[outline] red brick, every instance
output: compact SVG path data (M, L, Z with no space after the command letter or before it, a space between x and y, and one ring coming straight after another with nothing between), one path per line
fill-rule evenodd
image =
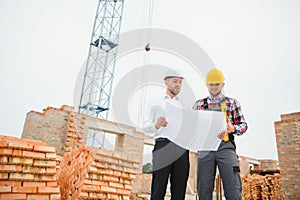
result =
M12 191L12 187L10 186L0 186L0 193L10 193Z
M108 185L107 182L101 181L92 180L92 184L94 185L98 185L101 186L99 185L107 186Z
M125 184L124 187L126 189L131 190L132 189L132 185L129 185Z
M0 159L0 163L7 163L8 161L8 157L6 156L1 156Z
M8 179L8 173L0 173L0 178L1 180L6 179Z
M55 152L55 147L48 146L42 145L34 145L33 149L34 151L43 152L48 152L52 153Z
M4 194L0 194L0 200L25 200L26 198L26 194L19 194L11 193L8 193Z
M10 173L9 175L9 179L12 180L34 180L34 176L33 174L17 173Z
M134 174L129 174L129 176L131 179L135 179L136 177L136 175Z
M22 166L18 165L0 165L0 172L22 172Z
M92 166L90 166L88 170L89 173L97 173L97 168Z
M11 155L13 151L13 149L4 148L0 148L0 155Z
M37 187L13 187L13 188L12 192L15 193L37 193Z
M116 177L109 176L105 175L103 175L103 180L107 181L118 182L119 182L119 179Z
M53 193L59 193L60 192L58 187L39 187L38 189L38 193L48 194Z
M47 187L57 187L58 185L57 181L48 181L46 184Z
M89 185L96 185L98 184L93 184L92 180L87 179L83 179L83 183Z
M38 174L34 175L34 180L37 181L46 181L44 182L51 181L56 181L56 175L41 175Z
M78 196L79 198L88 199L89 195L89 193L87 192L83 192L81 191Z
M32 150L33 149L33 145L31 144L29 144L25 142L20 139L10 139L8 142L8 147L10 147L16 149Z
M28 151L23 151L23 156L25 157L32 158L41 159L45 159L45 153L36 152Z
M50 200L50 195L44 194L46 195L36 194L28 194L27 196L27 200Z
M109 182L109 184L107 184L111 187L118 188L124 188L124 185L120 183L113 182Z
M34 160L33 165L33 166L48 167L56 167L56 161L48 161L38 160Z
M40 167L24 166L23 167L23 172L26 173L38 174L42 174L46 173L46 168Z
M100 186L101 191L104 192L111 192L115 193L116 192L116 188L113 188L105 186Z
M45 187L46 185L46 183L44 182L37 182L25 181L27 182L23 182L23 186L26 187Z
M117 193L121 194L130 195L131 193L131 191L129 190L117 188L117 190L116 188Z
M22 184L22 182L20 181L10 181L6 180L4 181L0 181L0 186L21 186Z
M14 149L12 155L18 157L22 157L22 154L23 150L19 149Z
M106 195L99 193L89 193L89 198L94 199L106 199Z
M61 195L59 194L50 194L50 200L61 200Z
M29 158L25 158L13 157L9 157L9 163L13 164L28 165L32 165L33 163L33 159Z
M7 147L7 141L0 141L0 147Z
M81 187L82 191L93 192L100 192L100 187L99 186L91 185L84 185Z
M51 153L47 152L46 155L46 159L50 159L50 160L54 159L55 160L57 156L56 153Z
M119 199L119 198L118 194L107 194L107 198L110 199Z
M123 174L119 171L113 171L113 175L119 177L117 176L121 176Z
M132 181L125 179L120 179L120 182L126 184L131 185L132 183Z
M57 171L56 168L46 168L46 174L56 174Z

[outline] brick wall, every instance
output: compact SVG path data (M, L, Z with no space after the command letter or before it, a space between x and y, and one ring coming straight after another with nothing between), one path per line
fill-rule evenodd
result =
M69 117L70 113L65 111L65 105L59 109L49 107L43 110L43 113L38 112L34 111L27 113L23 130L22 137L26 139L31 139L43 141L48 144L54 147L59 155L63 155L63 148L66 138L66 133L68 129L68 125Z
M135 181L138 184L134 184L132 190L133 192L138 193L139 190L140 192L140 187L142 179L141 175L142 173L142 165L144 149L144 133L136 131L132 131L130 135L128 134L118 134L116 138L115 150L121 152L125 152L133 158L137 159L138 160L140 164L137 169L136 169L138 173Z
M295 113L285 114L281 115L281 121L277 121L273 124L275 124L275 129L277 145L278 154L281 178L280 185L281 183L281 194L284 199L300 199L300 189L299 185L300 179L300 170L299 172L300 166L300 111Z
M269 159L262 159L264 160L259 160L260 164L260 169L263 170L274 170L279 169L279 162L275 160Z

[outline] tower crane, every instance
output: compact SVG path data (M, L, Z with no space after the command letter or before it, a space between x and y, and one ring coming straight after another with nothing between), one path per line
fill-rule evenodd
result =
M83 80L78 109L78 113L85 114L90 116L104 119L108 119L110 107L110 101L115 68L118 45L124 6L124 0L98 0L98 4L96 14L94 21L93 29L89 47L89 50L83 76ZM105 139L105 133L100 130L89 130L88 137L88 143L91 141L89 145L96 146L95 141L97 141L103 148ZM153 6L153 0L150 0L149 19L148 26L150 23ZM147 44L145 48L146 52L150 50L150 44Z
M122 18L124 4L124 0L99 0L98 3L97 10L94 22L92 35L91 37L87 61L84 72L83 83L81 91L78 112L84 114L95 117L99 117L104 119L108 119L108 112L110 108L110 99L114 74L117 50Z
M116 58L120 30L124 5L124 0L98 0L98 4L90 42L88 55L84 71L83 80L78 109L78 113L84 114L99 118L108 119L108 113L110 105L110 99L112 88ZM88 145L104 147L105 133L98 130L88 130Z

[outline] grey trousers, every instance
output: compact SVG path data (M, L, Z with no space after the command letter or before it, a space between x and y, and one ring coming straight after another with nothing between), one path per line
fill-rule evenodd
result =
M226 142L222 141L218 150L219 151L204 151L198 152L198 158L197 181L197 189L199 200L212 200L212 196L214 188L215 177L216 173L216 167L218 166L223 185L224 193L227 200L242 200L242 194L241 196L242 189L242 185L240 175L240 170L238 162L238 158L234 148L231 142Z

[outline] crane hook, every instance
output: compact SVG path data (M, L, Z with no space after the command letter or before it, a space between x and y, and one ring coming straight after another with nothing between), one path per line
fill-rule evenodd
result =
M146 52L147 51L150 51L150 43L148 43L145 47Z

